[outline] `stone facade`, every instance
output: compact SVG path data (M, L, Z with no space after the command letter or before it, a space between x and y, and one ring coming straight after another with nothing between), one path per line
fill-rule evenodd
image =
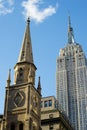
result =
M51 96L49 97L45 97L41 99L41 122L42 130L74 130L74 129L71 125L70 121L69 120L58 104L57 99L56 101L55 97Z

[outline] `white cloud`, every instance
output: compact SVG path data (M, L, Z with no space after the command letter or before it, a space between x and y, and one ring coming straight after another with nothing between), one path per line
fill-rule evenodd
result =
M0 15L4 15L12 12L13 10L13 0L0 0Z
M29 17L37 22L41 22L47 18L48 17L54 14L55 12L56 14L56 10L58 5L57 3L55 7L54 7L51 5L50 5L46 8L42 10L41 8L40 10L40 5L45 3L43 3L43 0L26 0L28 1L24 1L23 0L22 5L24 8L24 12L23 13L26 18L28 18Z
M12 5L14 4L13 0L8 0L8 2L11 6Z

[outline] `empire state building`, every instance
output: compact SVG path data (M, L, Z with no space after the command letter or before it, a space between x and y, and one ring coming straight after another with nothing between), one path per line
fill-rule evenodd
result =
M57 98L59 101L64 111L65 111L74 127L75 127L75 130L87 130L86 121L87 123L86 106L86 102L87 84L87 60L81 45L80 44L75 42L73 31L73 29L71 25L70 17L69 15L68 32L68 42L64 48L60 49L60 52L58 57L57 58L57 67L56 74L57 92Z

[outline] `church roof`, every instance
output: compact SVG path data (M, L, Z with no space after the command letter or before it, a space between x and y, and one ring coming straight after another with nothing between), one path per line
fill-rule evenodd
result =
M30 25L29 27L30 23L30 19L28 17L26 28L24 35L24 36L21 49L20 52L18 60L18 64L20 62L26 62L33 63L33 57L32 46L30 32Z

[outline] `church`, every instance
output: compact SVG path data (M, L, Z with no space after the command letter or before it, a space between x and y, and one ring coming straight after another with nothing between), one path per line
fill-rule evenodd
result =
M26 25L26 29L24 33L24 36L18 60L15 66L14 67L14 84L12 85L11 86L10 69L9 72L6 86L5 99L4 111L3 115L0 115L0 130L74 130L68 119L64 114L62 110L58 107L55 97L48 97L42 98L41 92L41 88L40 77L38 79L38 85L36 88L35 83L35 74L37 69L34 63L33 56L32 46L30 32L30 20L28 17ZM43 104L44 102L44 106Z

